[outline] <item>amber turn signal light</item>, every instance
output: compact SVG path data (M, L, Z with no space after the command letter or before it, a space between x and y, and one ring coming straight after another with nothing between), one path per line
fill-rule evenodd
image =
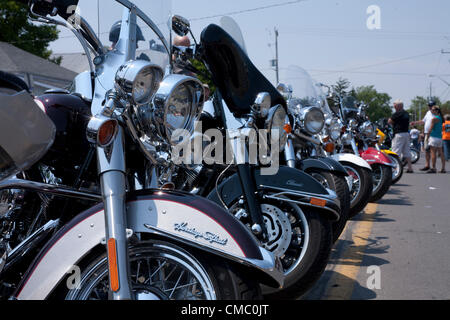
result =
M98 131L98 137L97 135L98 140L98 144L102 147L108 146L112 141L115 136L117 129L118 124L116 120L108 120L103 123L100 127Z
M311 198L310 203L312 205L323 207L327 206L326 205L326 200L315 198Z
M292 128L290 124L285 124L283 128L284 128L285 132L289 134L292 132Z
M323 147L325 151L330 153L334 152L335 148L335 144L330 142L329 143L325 143Z

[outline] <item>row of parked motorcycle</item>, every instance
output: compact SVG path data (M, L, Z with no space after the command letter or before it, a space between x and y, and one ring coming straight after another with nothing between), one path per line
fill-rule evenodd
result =
M350 219L359 214L369 202L379 200L402 175L402 160L385 145L389 132L371 122L366 115L366 106L349 96L341 96L330 87L315 81L299 66L289 66L283 84L272 85L248 58L239 26L229 17L205 27L197 43L187 19L174 15L169 26L157 22L155 1L112 0L110 5L120 7L120 30L110 49L103 44L86 20L68 9L79 4L77 0L22 0L30 7L30 16L34 21L66 27L72 31L84 49L90 70L77 75L70 90L52 90L40 96L32 96L24 82L2 73L0 119L0 298L14 300L67 299L86 300L90 299L139 300L297 299L309 291L324 272L332 249ZM225 145L232 161L177 163L174 149L199 137L203 150L218 150ZM268 131L268 139L277 145L255 161L249 157L249 140L263 141L251 133ZM195 75L203 73L192 64L193 59L203 63L216 89L210 97L205 96L204 86ZM172 32L180 36L190 35L196 43L188 47L172 47ZM148 43L147 55L137 57L138 41ZM185 132L184 139L174 138L178 130ZM265 170L276 165L276 172L267 174ZM221 133L213 139L208 130Z

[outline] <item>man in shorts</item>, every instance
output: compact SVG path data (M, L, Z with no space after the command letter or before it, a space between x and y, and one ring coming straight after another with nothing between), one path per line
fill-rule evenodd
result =
M410 148L409 119L409 114L404 110L404 106L402 101L398 100L394 102L394 107L396 111L388 121L391 126L392 124L394 131L394 138L392 142L392 150L400 156L406 159L408 166L407 173L413 173L413 168L412 168Z
M424 125L424 147L425 153L426 163L425 167L420 169L422 171L427 171L430 169L431 153L430 147L428 142L429 140L429 135L431 131L431 124L433 117L433 115L431 111L432 107L436 105L436 103L434 100L430 100L428 103L429 110L423 119L424 120L413 122L412 125Z

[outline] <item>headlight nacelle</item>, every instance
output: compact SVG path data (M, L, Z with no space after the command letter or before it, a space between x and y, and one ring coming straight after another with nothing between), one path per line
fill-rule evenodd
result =
M341 135L343 126L339 119L334 118L327 121L328 133L331 139L335 141L339 139Z
M374 137L376 133L375 128L375 127L370 121L366 121L360 126L359 131L364 135L368 137Z
M304 129L310 134L314 135L321 132L325 124L325 117L323 112L320 108L316 107L307 107L301 109L299 113L299 119L303 125Z
M268 118L267 116L265 127L271 138L272 136L273 130L278 130L279 135L280 151L284 150L285 145L287 141L288 135L287 131L285 129L286 124L289 124L289 120L285 109L282 105L278 105L273 107L269 110Z
M115 76L115 85L117 90L122 96L126 96L131 103L135 105L142 105L150 103L153 96L157 90L163 77L164 73L161 67L157 65L144 60L130 60L120 67Z
M191 136L194 129L194 123L202 111L203 104L204 90L202 83L198 79L183 75L172 74L165 78L153 99L153 121L159 136L174 145L180 142L172 139L175 130L184 130Z

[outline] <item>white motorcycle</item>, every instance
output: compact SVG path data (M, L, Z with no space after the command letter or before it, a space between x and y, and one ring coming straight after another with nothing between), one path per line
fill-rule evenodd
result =
M160 8L168 8L167 1L137 1L139 6L127 0L110 1L110 12L118 15L107 19L121 19L120 34L110 50L105 47L89 25L77 12L83 12L87 1L67 0L26 0L35 21L68 27L79 40L89 61L89 70L75 78L73 92L55 92L33 99L25 92L3 97L0 109L0 154L1 228L0 293L2 299L35 300L56 298L73 299L155 300L178 299L253 299L261 297L260 283L279 288L284 279L279 260L258 244L251 232L223 209L212 202L194 195L161 189L152 189L152 168L162 160L157 157L156 149L171 146L170 130L183 129L193 132L193 123L202 108L203 87L196 78L172 74L170 36L165 20L170 17ZM146 32L150 46L143 59L136 58L138 31ZM66 219L63 215L74 210L83 199L97 204ZM27 172L39 164L37 171L44 174L41 181L27 179ZM22 198L37 196L36 208L28 208ZM54 207L60 197L68 199L64 206ZM71 162L81 157L82 163L73 167ZM60 212L60 216L52 217L51 212ZM144 11L153 14L153 20Z

